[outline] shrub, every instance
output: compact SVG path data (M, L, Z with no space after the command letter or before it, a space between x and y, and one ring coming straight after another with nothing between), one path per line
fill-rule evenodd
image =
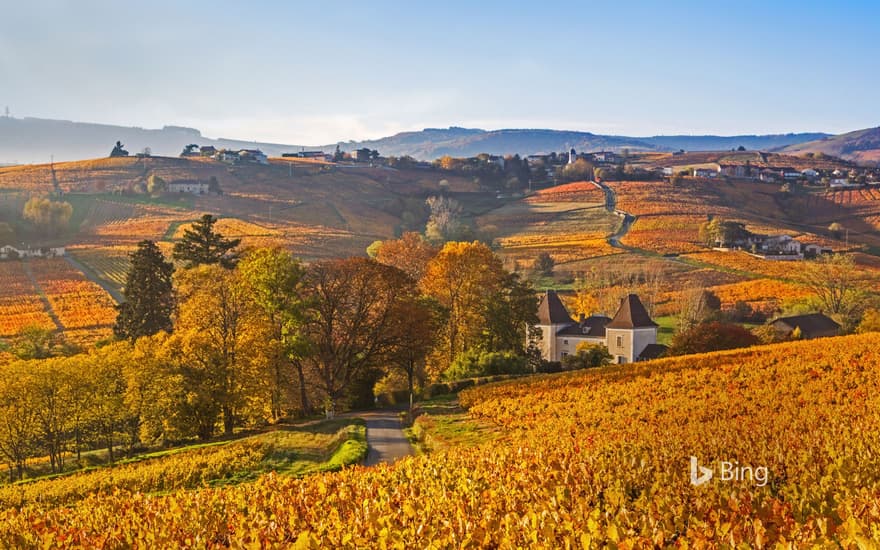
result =
M472 350L458 356L448 370L444 374L445 380L456 380L500 374L520 374L528 372L528 364L527 359L512 352L489 352Z
M612 357L605 346L601 345L591 345L586 343L582 343L578 345L576 353L563 358L562 363L566 370L577 370L587 368L597 367L611 363Z
M669 350L669 355L682 355L746 347L758 344L760 339L747 329L737 324L715 321L711 321L698 324L675 335Z

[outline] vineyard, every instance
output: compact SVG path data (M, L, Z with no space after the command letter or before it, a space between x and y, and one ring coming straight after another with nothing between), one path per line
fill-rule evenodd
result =
M348 461L361 458L365 452L365 429L362 421L355 419L325 422L318 431L283 429L238 440L188 449L164 451L115 466L43 480L0 486L0 507L19 507L27 504L54 505L70 504L97 492L111 493L115 490L126 490L142 492L158 492L202 487L208 484L216 485L256 478L261 472L280 471L294 475L337 469L341 466L340 460Z
M478 224L483 231L497 235L496 241L500 246L499 253L505 260L530 267L539 253L548 252L560 269L567 269L566 265L588 259L621 252L607 243L607 237L615 231L620 222L618 217L608 213L604 207L604 195L591 184L580 182L541 191L523 200L507 204L479 217ZM560 193L551 192L561 189Z
M36 326L54 330L55 326L47 312L35 286L26 273L23 263L16 261L2 261L0 265L0 337L7 337L15 335L23 328L29 326Z
M83 274L63 259L49 259L30 262L31 269L39 285L46 296L55 314L65 329L108 328L115 321L116 313L113 301L106 292L93 282L87 280Z
M880 533L880 336L873 334L824 340L821 346L805 341L521 380L465 390L459 397L471 416L504 430L506 436L479 447L458 447L370 469L357 467L298 480L268 475L251 484L149 496L132 488L87 497L79 504L57 508L47 503L7 509L0 516L0 544L9 547L33 546L270 547L443 547L562 548L682 546L776 547L867 547ZM702 486L691 486L688 475L689 454L708 466L723 460L768 468L770 478L764 486L749 478L734 480L714 479Z

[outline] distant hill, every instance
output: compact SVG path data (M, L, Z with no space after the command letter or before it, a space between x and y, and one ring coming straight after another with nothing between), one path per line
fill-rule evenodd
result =
M817 140L786 147L783 152L794 154L809 153L822 153L847 159L862 163L880 163L880 126L856 131L834 136L830 136Z
M573 147L579 151L621 150L626 149L633 151L670 151L682 149L694 151L714 151L729 150L742 146L754 150L767 150L823 138L829 134L819 133L725 136L666 136L636 137L601 135L585 132L538 129L518 129L486 130L452 127L445 129L430 128L417 132L404 132L382 139L343 143L344 150L365 147L378 150L384 155L409 155L421 159L432 159L447 155L463 157L484 153L503 155L518 153L522 155L557 152ZM325 146L324 149L334 148L336 144Z
M408 155L423 160L431 160L446 155L461 157L482 153L527 155L563 151L572 146L579 151L620 150L643 151L669 151L683 149L690 151L723 151L743 146L753 150L775 149L829 137L821 133L727 136L668 136L634 137L603 135L586 132L539 129L514 129L488 130L451 127L446 129L430 128L413 132L406 132L375 140L342 142L340 147L347 151L363 147L379 150L381 154L399 156ZM57 162L107 156L117 140L122 141L128 151L135 154L147 147L157 156L177 156L186 144L211 145L218 148L259 148L270 156L279 156L283 153L299 150L301 145L254 142L224 138L216 139L204 137L198 129L167 125L159 130L49 119L0 117L0 163L22 164L47 162L52 154ZM317 147L331 153L337 143Z
M149 146L153 154L161 156L178 156L185 145L193 143L231 149L258 148L270 156L279 156L284 152L297 150L297 146L268 143L261 143L223 138L212 139L202 136L200 130L177 126L166 126L160 129L149 129L48 119L0 117L0 163L22 164L48 162L53 154L56 161L69 161L107 156L118 139L132 155Z

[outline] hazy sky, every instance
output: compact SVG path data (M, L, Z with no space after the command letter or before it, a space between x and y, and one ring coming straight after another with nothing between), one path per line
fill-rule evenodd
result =
M0 109L7 104L15 115L149 127L177 124L199 128L205 135L299 144L325 144L340 140L378 137L399 131L451 125L482 128L539 127L631 135L813 131L840 132L880 125L880 1L678 1L528 2L252 1L80 1L8 0L0 11Z

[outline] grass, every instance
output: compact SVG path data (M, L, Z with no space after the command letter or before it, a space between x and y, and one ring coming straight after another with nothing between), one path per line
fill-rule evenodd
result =
M654 320L659 326L657 336L657 344L670 345L673 336L677 327L678 317L670 314L669 316L655 317Z
M457 394L441 395L417 404L417 416L411 427L405 429L404 432L418 454L423 454L453 446L473 446L493 440L500 436L497 427L474 419L459 404Z
M42 464L32 464L29 469L31 477L14 484L25 484L108 470L115 467L160 461L191 453L203 453L232 444L255 442L264 448L264 454L259 467L239 472L221 479L211 480L211 484L225 485L254 479L260 475L271 471L297 477L321 471L335 471L346 465L360 462L367 456L366 426L363 420L356 418L341 418L337 419L313 421L298 425L279 425L270 431L239 437L208 442L194 443L178 447L145 452L109 463L104 449L84 452L79 463L69 457L67 463L78 467L62 473L46 474Z

